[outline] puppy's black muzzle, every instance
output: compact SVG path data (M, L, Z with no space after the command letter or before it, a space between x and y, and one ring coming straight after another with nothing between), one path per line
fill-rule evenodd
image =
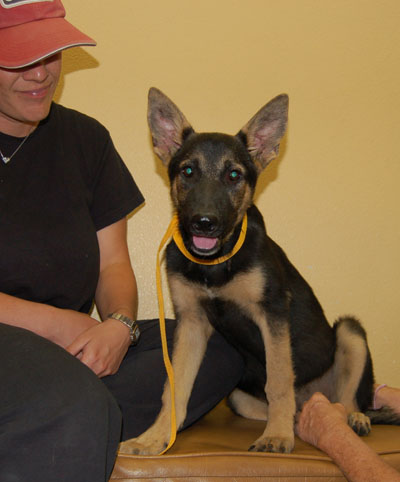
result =
M221 183L207 176L203 176L203 179L194 186L188 194L184 204L180 207L185 221L186 228L192 235L210 237L220 237L226 229L229 222L229 214L232 210L228 194Z
M195 214L191 220L191 226L192 234L203 236L207 236L211 237L215 236L218 230L219 223L219 219L216 215L206 214Z

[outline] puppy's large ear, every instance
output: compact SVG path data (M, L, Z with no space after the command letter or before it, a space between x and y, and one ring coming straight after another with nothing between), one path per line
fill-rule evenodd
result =
M278 154L280 141L284 134L286 129L288 116L288 95L282 94L273 99L256 113L257 114L239 131L238 136L245 141L248 150L256 165L258 172L261 172Z
M148 98L148 121L151 133L155 153L159 156L163 163L167 165L173 156L181 146L184 139L193 129L184 116L174 103L159 90L155 88L150 88Z

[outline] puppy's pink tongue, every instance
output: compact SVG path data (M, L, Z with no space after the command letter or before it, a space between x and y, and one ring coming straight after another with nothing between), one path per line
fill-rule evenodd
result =
M217 243L217 238L202 237L198 236L193 236L193 243L198 249L207 250L214 248Z

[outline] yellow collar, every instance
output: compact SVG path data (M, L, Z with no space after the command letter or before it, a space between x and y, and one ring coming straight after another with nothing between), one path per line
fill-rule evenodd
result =
M179 223L177 214L175 214L172 220L170 225L173 239L182 254L191 261L198 264L207 265L213 265L220 264L226 261L235 255L239 250L242 246L246 236L247 228L247 214L244 216L239 237L234 247L231 252L225 255L212 260L202 259L193 256L186 248L183 241L180 231L178 227Z

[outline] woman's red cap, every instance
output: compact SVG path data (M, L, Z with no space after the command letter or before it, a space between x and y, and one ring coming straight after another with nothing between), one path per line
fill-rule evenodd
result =
M65 10L60 0L0 0L0 68L15 69L28 66L48 57L64 49L77 46L93 46L97 43L65 20Z

